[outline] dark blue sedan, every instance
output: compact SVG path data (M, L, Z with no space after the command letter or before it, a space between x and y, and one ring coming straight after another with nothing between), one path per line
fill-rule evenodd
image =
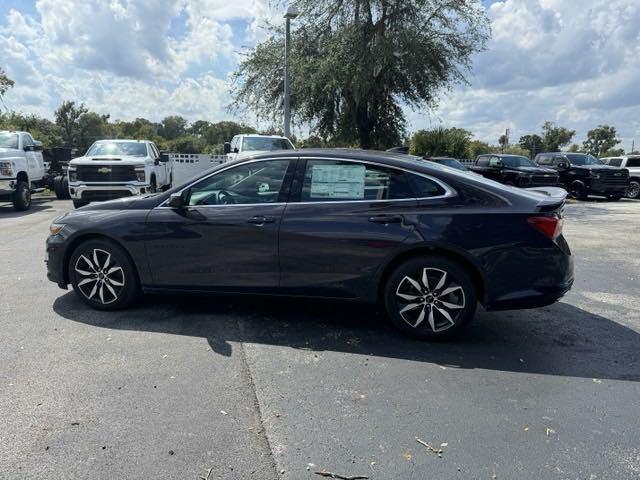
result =
M404 332L422 338L450 337L460 331L472 320L479 302L488 310L531 308L554 303L570 289L573 281L573 259L561 231L565 191L544 186L538 191L516 189L430 162L417 162L397 154L347 150L305 150L271 152L224 164L168 192L95 204L73 211L55 220L47 244L48 278L64 289L69 284L87 305L102 310L116 310L130 305L140 293L198 293L279 295L344 299L382 304L394 325Z

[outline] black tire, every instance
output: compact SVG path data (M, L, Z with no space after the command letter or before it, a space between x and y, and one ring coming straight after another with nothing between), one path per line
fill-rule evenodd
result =
M62 181L62 199L70 199L69 186L68 178L65 176Z
M57 199L61 200L64 199L63 187L62 185L63 181L63 177L61 176L56 176L53 180L53 189Z
M73 204L76 209L80 208L89 204L91 202L89 202L82 200L73 199Z
M94 239L82 243L72 252L68 266L69 279L75 292L83 302L95 309L108 311L122 309L130 305L138 298L140 290L138 276L134 265L125 251L116 244L108 240Z
M586 185L580 180L576 180L570 184L569 189L569 193L571 197L580 200L587 200L588 196Z
M17 181L16 188L13 194L13 206L16 211L25 211L29 209L31 205L31 194L29 186L27 182L23 181Z
M640 180L634 178L630 180L629 186L627 189L626 194L627 198L636 199L640 198Z
M620 195L610 195L606 197L609 201L613 201L614 202L618 201L623 197Z
M429 255L411 258L398 266L389 276L384 287L384 304L388 315L394 326L407 335L421 339L449 339L459 335L474 317L477 306L477 292L470 273L460 264L447 258ZM425 270L427 274L426 287L423 277ZM418 290L413 282L417 282ZM406 309L412 305L417 307ZM446 314L452 319L447 320ZM444 279L443 272L447 272Z

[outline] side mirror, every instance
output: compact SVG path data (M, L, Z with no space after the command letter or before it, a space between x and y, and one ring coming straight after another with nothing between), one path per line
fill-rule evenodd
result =
M229 142L224 142L223 148L223 152L224 154L228 154L231 153L231 146Z
M27 145L23 147L23 149L26 153L27 152L35 151L34 145Z
M564 170L568 168L568 164L565 162L560 162L562 163L558 163L557 168L561 170Z
M499 169L503 168L503 163L501 160L498 160L494 161L490 161L489 165L490 167Z
M181 210L182 209L186 206L185 198L184 198L183 194L179 193L175 193L170 195L168 204L170 208Z
M165 152L161 152L159 158L160 162L166 163L169 162L170 158L169 159L169 154Z

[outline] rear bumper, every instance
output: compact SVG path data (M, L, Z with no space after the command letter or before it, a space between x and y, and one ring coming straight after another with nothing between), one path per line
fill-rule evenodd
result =
M515 292L484 306L489 311L527 309L542 307L550 305L554 303L564 296L571 288L574 280L572 278L553 287L543 287Z

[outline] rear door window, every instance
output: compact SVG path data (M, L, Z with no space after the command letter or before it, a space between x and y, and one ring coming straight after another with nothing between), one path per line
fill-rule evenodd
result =
M490 156L479 156L477 159L477 163L476 161L477 166L484 167L489 165L489 160Z
M337 160L307 160L301 195L301 202L363 201L392 200L414 198L414 194L408 179L408 174L400 170L365 163Z
M628 158L627 162L626 167L640 167L640 157L637 157L633 158Z

